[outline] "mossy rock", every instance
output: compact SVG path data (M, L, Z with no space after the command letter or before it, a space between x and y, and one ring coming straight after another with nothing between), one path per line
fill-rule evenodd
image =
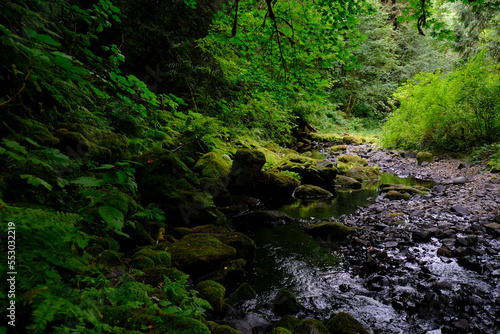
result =
M216 238L223 243L236 249L238 258L243 258L250 263L252 263L254 259L256 247L255 242L243 233L239 232L231 231L224 227L211 224L203 225L192 228L181 227L174 229L181 237L189 234L198 233L207 233Z
M303 199L315 199L332 197L334 195L329 191L327 190L317 186L307 184L303 184L296 189L294 195L296 198Z
M233 156L233 162L231 167L229 187L230 190L236 193L253 193L258 187L259 181L261 177L261 170L266 162L265 154L257 150L245 149L239 149Z
M278 316L291 315L295 314L301 310L302 306L295 297L292 293L285 289L280 289L277 294L273 301L273 308L274 314Z
M219 283L212 280L205 280L198 283L195 288L200 294L200 298L207 300L213 308L214 312L219 313L223 309L224 300L226 289Z
M357 165L363 167L368 166L368 163L366 159L358 156L356 155L342 155L338 157L337 160L338 161L348 164L352 164Z
M379 186L380 189L385 192L393 191L404 192L408 193L412 195L417 194L424 195L429 193L430 189L426 187L420 186L411 186L399 184L386 184L384 183Z
M155 322L155 330L161 333L178 334L211 334L209 329L206 325L199 321L195 319L186 317L178 314L163 313L159 315L161 323Z
M230 295L227 301L231 305L235 304L240 301L251 299L255 297L257 293L256 292L247 282L244 282Z
M277 198L281 198L285 200L291 198L294 190L300 185L301 181L298 179L290 175L274 170L270 171L266 171L262 173L262 177L259 181L259 187L258 187L260 195L266 197L273 199Z
M355 144L353 145L360 145L367 141L365 139L365 138L361 136L349 135L344 135L342 138L342 142L349 145Z
M498 165L491 165L490 172L491 173L500 173L500 164L496 164Z
M360 182L377 179L380 177L380 172L378 168L376 167L372 167L368 166L366 167L355 167L348 170L345 174L345 176L353 178Z
M115 251L109 250L105 250L105 251L101 253L95 258L94 263L102 265L106 267L111 267L119 265L123 263L123 255L120 253Z
M153 250L149 248L143 248L133 254L132 259L132 266L140 270L157 266L162 265L167 267L171 265L171 258L170 254L165 251L159 250Z
M198 276L215 270L219 268L226 262L235 258L237 253L234 248L222 243L216 238L207 233L194 233L185 236L170 247L169 251L172 257L172 263L181 270L191 275Z
M281 327L276 327L275 329L274 327L270 333L271 334L291 334L293 333L289 330L285 328Z
M409 193L403 191L391 190L387 192L384 197L392 201L393 200L409 200L411 196Z
M182 272L175 268L169 268L165 266L154 266L156 267L151 267L140 270L144 273L137 276L136 279L138 282L142 282L149 285L153 287L157 287L165 282L165 277L172 281L176 281L186 274Z
M343 241L350 235L354 233L355 229L338 222L326 221L315 223L304 228L305 232L315 238L319 238L323 241Z
M287 224L295 221L295 219L285 213L281 211L273 210L256 210L240 216L233 218L233 224L241 226L241 225L264 226L273 226Z
M419 152L416 157L418 165L422 165L423 162L433 163L434 157L432 153L426 152Z
M210 330L212 334L241 334L243 333L226 325L221 325L211 321L204 322Z
M369 332L363 327L361 323L349 314L344 312L341 312L336 314L332 317L326 322L326 328L329 330L330 334L369 334Z
M214 152L209 152L201 157L194 166L193 171L199 174L199 177L205 177L213 180L217 183L224 184L228 185L231 170L232 162L229 156L220 153Z
M354 178L343 175L338 175L335 182L336 187L342 188L357 189L361 189L362 187L362 183L355 179Z
M330 334L329 330L326 327L321 321L314 319L310 319L302 321L295 327L295 328L293 332L295 334Z
M281 327L289 330L293 332L294 328L302 321L292 315L285 315L281 317L279 321L275 323L273 327Z
M95 160L101 163L113 163L120 160L125 160L131 158L128 149L128 140L126 136L109 131L100 129L89 125L77 123L61 123L53 134L56 137L60 140L58 147L65 153L74 158L82 157L89 155Z
M318 160L302 156L295 154L286 156L279 165L271 169L270 171L285 171L294 172L300 175L302 183L306 184L310 184L327 187L332 186L335 178L338 172L337 168L333 164L333 163L327 160Z
M139 167L137 175L138 179L138 186L142 201L146 203L157 203L164 211L169 212L169 220L172 225L189 224L198 225L204 223L211 223L222 224L226 220L224 215L218 210L214 204L212 195L209 192L201 191L200 181L192 171L180 160L172 152L159 148L155 148L139 156L134 157L133 160L141 163L144 167Z
M334 133L327 133L323 134L317 133L311 133L308 135L312 138L311 139L321 142L341 142L342 140L342 136L338 134Z
M333 145L332 147L331 145L330 152L333 153L338 152L342 152L346 150L347 149L347 145Z

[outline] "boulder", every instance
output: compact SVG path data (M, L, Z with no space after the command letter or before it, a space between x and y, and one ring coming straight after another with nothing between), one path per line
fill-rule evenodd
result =
M218 269L200 277L200 280L212 280L224 285L227 289L233 290L241 283L245 280L247 273L247 269L248 267L246 259L234 259L236 260L231 260L224 263Z
M329 319L325 324L327 329L329 330L330 334L369 334L369 332L364 328L360 322L353 317L347 313L343 312L339 312Z
M133 160L143 165L137 168L138 189L141 194L142 203L153 203L158 204L160 208L169 213L169 224L175 225L186 224L200 225L202 223L215 223L220 224L225 221L225 217L215 206L212 195L206 191L201 191L200 181L192 171L170 151L159 148L155 148L133 158Z
M135 268L142 270L148 268L150 268L161 265L168 267L171 265L171 257L169 253L165 251L161 250L154 250L148 247L144 247L139 250L132 255L132 260L131 265Z
M333 163L327 160L318 160L302 156L296 154L292 154L285 157L278 166L271 169L271 171L287 171L294 172L301 176L302 183L326 187L331 187L338 172Z
M274 327L280 327L288 329L288 330L293 331L296 326L301 322L299 319L292 315L283 315L278 322L274 324Z
M261 151L248 149L240 149L233 155L233 162L231 167L229 187L230 190L236 193L245 193L245 194L254 192L257 188L260 180L262 176L261 171L262 168L266 162L265 156Z
M359 166L350 169L346 171L345 176L350 177L360 182L378 179L380 175L380 170L376 167L372 167L368 166L364 167L359 167Z
M300 185L300 180L290 175L275 170L273 171L266 171L262 173L262 177L259 181L259 192L261 197L266 197L272 199L279 198L283 200L291 199L293 191Z
M399 184L388 184L382 183L379 187L381 191L385 192L394 191L402 193L407 193L411 195L420 194L420 195L424 195L429 193L430 189L425 187L419 186L410 186Z
M228 303L231 304L235 304L240 301L247 300L255 297L257 293L256 292L247 282L244 282L232 293L228 299Z
M315 238L319 238L322 241L344 241L348 235L354 234L355 229L338 222L326 221L315 223L304 228L305 232Z
M338 175L335 182L336 187L342 188L357 189L361 189L362 187L362 183L355 179L354 178L343 175Z
M402 191L393 190L389 190L385 195L384 197L392 201L393 200L409 200L411 196L409 193Z
M214 199L215 203L224 205L225 204L230 203L230 195L226 187L229 186L232 161L227 155L215 152L209 152L201 157L196 163L193 168L193 170L197 175L199 179L201 188L205 192L210 194Z
M333 145L335 146L331 146L330 151L331 153L338 152L342 152L346 150L347 149L347 145Z
M198 277L202 275L213 271L220 268L228 261L236 258L237 251L234 248L222 243L216 238L207 233L194 233L185 236L171 246L168 251L171 255L173 265L183 271L191 275Z
M329 330L326 327L321 321L314 319L310 319L302 321L295 327L295 328L293 332L295 334L330 334Z
M418 165L422 165L423 162L431 163L434 161L434 157L432 153L426 152L419 152L416 157Z
M59 141L56 146L64 153L73 158L82 158L87 155L99 163L113 163L120 160L125 160L131 158L128 149L128 139L123 135L97 128L89 125L77 123L61 123L53 134Z
M208 301L212 307L215 313L220 313L223 308L224 302L224 298L226 290L221 284L211 280L206 280L199 282L194 289L200 293L199 297Z
M273 301L273 306L274 314L280 316L297 314L303 306L301 305L293 294L287 290L283 289L280 289L277 294Z
M265 226L273 226L285 224L295 221L294 219L287 214L283 212L275 210L256 210L240 216L233 218L233 223L236 225L242 225Z
M320 187L312 185L307 184L303 184L295 189L294 196L295 198L304 199L315 199L332 197L333 195L331 192Z
M368 164L367 160L356 155L342 155L337 158L337 162L341 162L347 164L351 164L360 166L365 167L363 166L368 166Z

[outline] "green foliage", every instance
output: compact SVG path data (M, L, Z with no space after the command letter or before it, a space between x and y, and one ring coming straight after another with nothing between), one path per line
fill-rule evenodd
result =
M279 172L293 177L299 180L299 182L302 178L302 176L297 173L293 171L284 170Z
M165 277L165 282L160 288L167 298L164 300L160 301L159 306L167 313L179 314L185 316L196 318L202 316L206 310L213 309L207 301L197 297L198 292L194 290L187 290L186 288L189 276L187 275L183 275L178 280L172 281L169 278Z
M390 118L384 127L384 133L382 140L385 146L418 149L431 148L429 149L458 151L494 141L500 133L500 105L499 94L500 90L498 68L485 60L483 55L479 55L474 60L447 76L440 73L423 73L419 75L398 90L394 97L401 101L401 106Z

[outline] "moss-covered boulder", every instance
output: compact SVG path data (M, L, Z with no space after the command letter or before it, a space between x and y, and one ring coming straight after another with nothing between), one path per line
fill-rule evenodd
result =
M334 195L329 191L327 190L317 186L305 184L303 184L296 189L294 193L294 197L296 198L303 199L315 199L332 197Z
M293 332L294 328L302 321L292 315L285 315L281 317L279 321L274 324L274 327L281 327L289 330Z
M342 155L337 158L338 163L339 162L341 162L347 164L351 164L360 166L365 167L363 166L368 166L368 163L366 159L358 156L356 155Z
M189 234L198 233L207 233L216 238L223 243L236 249L237 255L236 253L237 258L244 258L249 264L253 263L255 254L256 246L254 241L244 234L240 232L231 231L224 227L211 224L203 225L192 228L181 227L174 229L181 237Z
M204 322L210 330L211 334L241 334L243 333L239 331L226 325L221 325L211 321Z
M146 247L139 250L133 254L131 263L133 267L141 270L143 269L150 268L161 265L168 267L171 265L171 257L169 253L165 251L161 250L155 250Z
M365 142L366 142L365 138L361 136L349 135L344 135L342 138L342 142L349 145L360 145Z
M338 172L333 163L327 160L318 160L298 155L299 154L292 154L287 156L276 166L271 169L271 171L287 171L294 172L301 176L302 183L326 187L331 187Z
M247 282L244 282L230 295L227 301L231 305L235 304L240 301L247 300L255 297L257 293L256 292Z
M277 294L273 301L273 308L274 314L278 316L291 315L295 314L301 310L302 306L300 303L292 293L285 289L280 289Z
M218 313L223 309L224 300L226 289L221 284L211 280L205 280L198 283L195 288L200 294L199 297L208 301L212 307L214 312Z
M348 170L345 174L345 176L353 178L358 181L361 182L365 181L378 179L380 176L380 172L378 168L376 167L367 166L365 167L355 167Z
M229 186L232 161L228 155L215 152L209 152L201 157L196 163L193 168L193 170L197 175L200 181L201 189L202 189L212 195L216 204L221 205L227 205L230 201L230 194L226 187Z
M123 263L123 256L122 254L115 251L110 250L106 250L96 256L94 262L96 264L98 264L106 267L110 267L117 266Z
M209 223L221 224L225 221L225 217L216 207L213 201L213 198L209 191L203 191L199 180L196 176L176 155L169 151L160 148L156 148L132 158L143 165L137 168L138 189L141 194L141 198L144 203L154 203L158 204L160 208L169 213L169 222L174 225L189 224L197 225Z
M306 233L310 235L323 241L343 241L350 235L354 233L355 229L338 222L326 221L320 221L322 222L315 223L305 227L304 229Z
M207 233L194 233L185 236L170 247L169 251L172 257L172 264L181 270L191 275L198 277L202 275L213 271L223 266L224 263L235 258L237 253L235 249L221 242L216 238Z
M329 330L330 334L369 334L369 332L363 327L361 323L349 314L344 312L341 312L336 314L327 321L325 325L328 330Z
M330 334L330 333L326 327L321 321L314 319L310 319L302 321L295 327L295 328L293 332L295 334Z
M74 158L81 158L88 155L93 159L101 163L112 163L121 160L125 160L131 158L128 149L128 139L123 135L97 128L89 125L77 123L62 123L57 125L57 129L52 135L60 140L57 146L62 152Z
M230 191L237 193L252 193L257 189L261 175L261 170L266 162L266 158L264 154L258 150L246 149L238 149L236 153L233 156L233 162L231 168L229 187Z
M402 191L390 190L383 196L386 198L392 201L395 200L409 200L411 196L409 193Z
M393 191L409 193L409 194L413 195L417 194L424 195L429 193L430 189L426 187L420 186L411 186L399 184L388 184L384 183L379 186L379 187L381 191L386 192Z
M292 198L293 191L300 185L300 180L290 175L275 170L271 171L264 171L260 180L259 181L259 196L274 199L279 198L284 201L288 200Z
M335 186L339 188L357 189L361 189L362 187L362 183L354 178L343 175L338 175L335 182Z
M222 284L229 289L234 289L242 282L246 279L247 275L247 269L248 267L246 259L234 259L236 260L231 260L222 264L221 267L199 278L202 280L212 280L218 282Z
M275 329L274 327L270 333L271 334L291 334L293 333L289 330L285 328L281 327L276 327Z
M423 161L424 162L432 163L434 161L434 157L432 153L426 152L419 152L416 157L418 165L422 165Z
M347 149L347 145L333 145L332 147L331 145L330 152L333 153L338 152L342 152L346 150Z

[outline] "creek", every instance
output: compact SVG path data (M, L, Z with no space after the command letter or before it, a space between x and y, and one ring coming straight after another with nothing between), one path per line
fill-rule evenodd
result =
M256 289L257 297L238 304L227 318L240 319L232 322L233 326L244 333L264 333L268 325L281 318L273 313L273 300L281 287L294 294L303 307L296 316L300 319L313 318L324 321L334 314L341 311L349 313L357 319L373 334L441 334L450 333L443 324L452 323L459 329L456 333L461 333L462 319L454 317L456 298L462 298L464 303L475 303L466 298L477 296L476 300L486 300L492 295L493 305L463 306L472 322L485 323L484 328L479 323L477 333L500 333L492 320L493 314L498 313L498 297L500 293L498 286L492 290L492 284L485 283L484 277L459 265L456 260L437 256L436 252L441 244L435 237L424 243L415 243L407 241L401 243L390 241L386 243L387 247L377 250L382 262L392 263L395 270L388 266L388 270L361 275L359 270L354 272L351 267L358 262L366 265L365 254L355 254L359 249L355 247L348 248L350 253L348 262L344 253L346 249L324 244L304 232L304 226L322 220L342 218L345 222L349 216L359 214L360 208L376 205L380 191L377 187L382 183L394 183L432 187L434 182L382 173L380 180L371 184L366 183L362 189L346 191L338 190L334 198L319 200L298 200L272 209L280 210L297 219L295 223L273 226L249 228L247 235L254 240L257 246L255 266L255 276L248 282ZM436 277L446 277L440 292L433 286ZM399 221L400 226L409 226L409 221ZM500 247L500 244L491 243L491 247ZM474 319L474 312L483 313ZM467 334L468 321L463 332Z

